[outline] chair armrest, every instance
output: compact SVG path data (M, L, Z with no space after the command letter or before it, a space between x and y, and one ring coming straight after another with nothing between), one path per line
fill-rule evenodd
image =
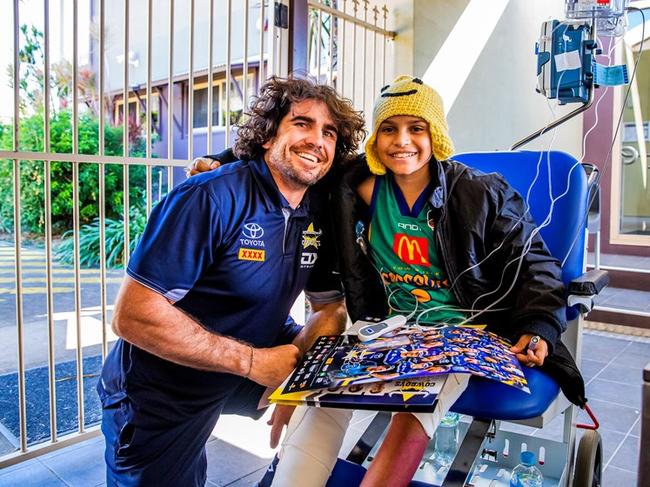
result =
M588 296L593 296L599 294L601 290L609 284L609 276L606 270L594 269L583 274L569 283L569 295Z
M608 285L609 281L609 277L607 271L598 269L594 269L587 272L570 282L569 287L569 294L567 300L568 307L576 306L581 313L585 314L591 311L594 306L594 297L599 294L602 289Z

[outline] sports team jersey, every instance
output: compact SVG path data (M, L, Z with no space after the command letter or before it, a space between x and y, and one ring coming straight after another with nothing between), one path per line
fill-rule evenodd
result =
M461 312L454 310L458 305L452 291L446 274L438 259L433 212L428 200L432 187L426 188L410 210L399 187L390 173L383 177L376 177L370 209L371 217L369 232L369 239L372 260L383 279L392 312L408 315L416 309L413 320L425 309L432 309L427 313L421 315L419 322L458 322L465 318ZM438 311L432 308L444 307Z
M340 282L332 276L326 257L328 232L318 211L324 206L309 198L309 190L298 208L292 209L279 191L266 164L260 161L230 163L214 171L190 178L170 192L153 210L143 235L128 265L127 272L131 278L160 294L211 331L246 341L257 347L270 347L282 333L292 304L304 288L315 302L331 302L342 298ZM241 378L232 375L200 371L169 362L120 340L107 357L99 389L105 407L127 396L136 402L141 393L145 404L173 402L184 411L217 399L221 390Z

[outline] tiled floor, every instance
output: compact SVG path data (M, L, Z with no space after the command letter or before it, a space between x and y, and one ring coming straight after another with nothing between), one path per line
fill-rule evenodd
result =
M619 487L636 486L640 439L641 370L650 360L650 340L589 331L584 334L582 371L586 379L590 405L600 420L604 451L604 487ZM257 422L248 419L228 416L220 421L208 446L208 486L248 487L259 480L273 453L268 447L268 427L263 419ZM42 456L5 469L0 470L0 486L40 487L61 486L91 487L104 485L103 438L99 437ZM561 418L557 418L542 431L528 431L539 436L557 436L561 429ZM351 436L360 432L371 418L360 415L351 428ZM348 438L342 450L348 451L354 440ZM587 423L587 416L581 411L578 420Z

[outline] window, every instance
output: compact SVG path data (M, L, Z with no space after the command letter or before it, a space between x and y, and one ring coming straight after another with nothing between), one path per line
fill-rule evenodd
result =
M208 98L208 82L194 84L193 128L207 128ZM213 81L213 93L212 126L226 126L226 116L225 112L226 102L226 81L222 79ZM230 124L234 125L240 122L244 107L243 96L243 75L234 76L230 91ZM249 87L247 92L248 100L255 92L255 73L251 71L247 78Z
M205 87L194 90L193 128L200 128L207 127L208 100L208 86L206 85ZM216 83L213 88L212 126L216 126L219 125L220 90L222 85Z

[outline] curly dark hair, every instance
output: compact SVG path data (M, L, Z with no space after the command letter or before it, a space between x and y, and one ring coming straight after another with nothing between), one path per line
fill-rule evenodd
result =
M323 102L328 108L338 133L334 160L343 161L354 155L365 136L364 120L360 112L355 111L350 100L343 98L330 86L319 84L309 79L291 77L287 78L271 77L261 88L259 96L253 98L246 120L238 129L238 137L233 148L234 154L240 159L259 159L266 150L261 146L276 135L280 122L289 112L291 105L306 100L317 100Z

